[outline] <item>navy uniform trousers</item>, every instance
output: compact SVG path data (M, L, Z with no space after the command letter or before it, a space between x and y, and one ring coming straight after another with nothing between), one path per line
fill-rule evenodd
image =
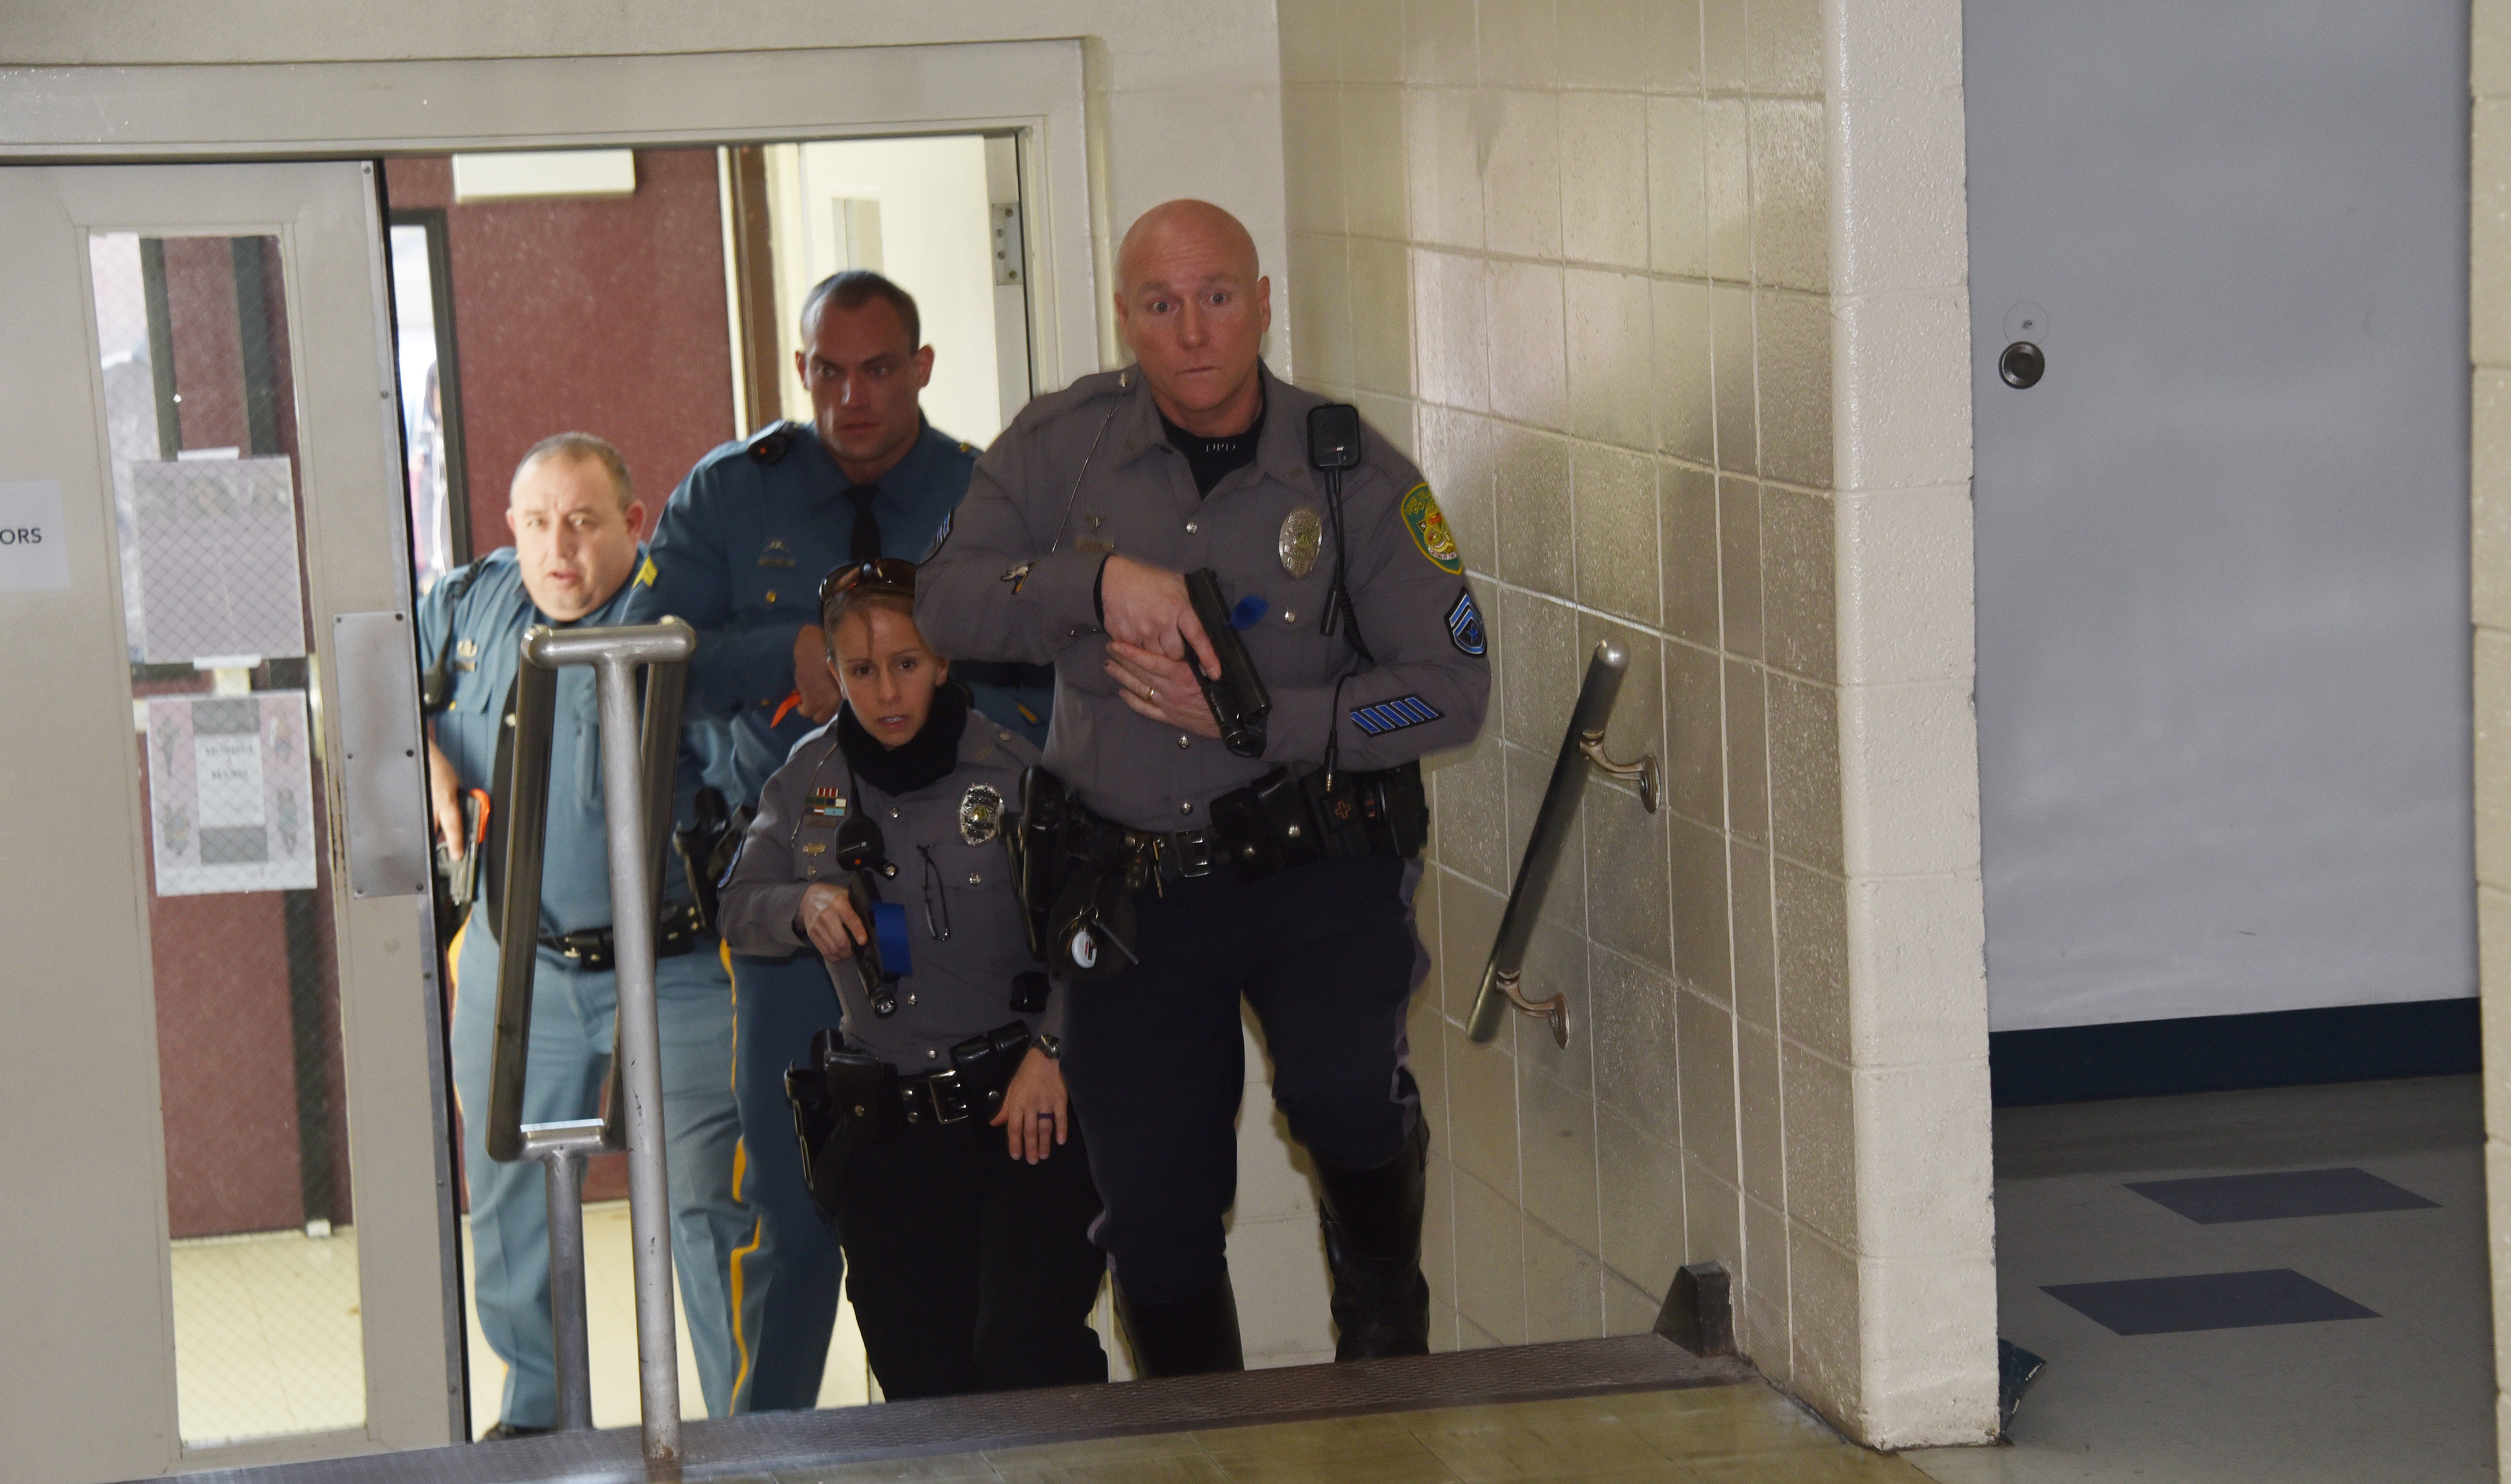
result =
M1106 1382L1107 1360L1089 1318L1105 1273L1105 1260L1084 1235L1101 1209L1086 1161L1086 1140L1076 1132L1036 1165L1007 1155L1005 1134L978 1113L951 1126L908 1129L858 1149L837 1181L838 1225L850 1262L849 1289L872 1370L890 1400Z
M1376 1168L1399 1153L1419 1117L1417 1090L1407 1067L1406 1020L1416 944L1401 883L1407 863L1390 856L1316 862L1248 883L1227 867L1138 896L1140 962L1110 979L1070 984L1063 1068L1104 1210L1092 1232L1129 1300L1155 1306L1202 1293L1226 1275L1224 1218L1236 1188L1236 1121L1245 1076L1240 998L1254 1009L1273 1064L1273 1093L1294 1133L1318 1159L1345 1169Z
M733 1253L728 1276L738 1356L731 1409L737 1413L816 1407L844 1273L844 1256L837 1237L821 1219L803 1183L801 1159L783 1079L789 1065L804 1062L814 1034L840 1022L840 1006L824 962L813 950L783 959L732 955L734 1080L742 1140L735 1168L736 1194L752 1213L753 1227Z

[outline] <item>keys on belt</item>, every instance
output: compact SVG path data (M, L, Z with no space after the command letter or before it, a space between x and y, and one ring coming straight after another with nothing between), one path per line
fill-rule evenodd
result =
M585 972L606 972L615 967L615 938L611 926L576 930L562 935L543 935L539 943L569 960L570 966ZM677 957L691 952L706 932L698 908L693 903L667 907L657 926L657 957Z

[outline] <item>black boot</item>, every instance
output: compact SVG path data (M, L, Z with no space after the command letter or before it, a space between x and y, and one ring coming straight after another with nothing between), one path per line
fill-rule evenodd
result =
M1337 1329L1336 1360L1428 1353L1429 1289L1420 1268L1427 1130L1417 1122L1412 1135L1394 1158L1372 1169L1354 1171L1315 1161L1321 1194L1321 1222L1333 1283L1332 1313Z
M1130 1343L1138 1374L1144 1379L1244 1370L1238 1315L1231 1284L1225 1273L1216 1285L1186 1298L1155 1304L1140 1304L1128 1298L1120 1281L1114 1287L1115 1307Z

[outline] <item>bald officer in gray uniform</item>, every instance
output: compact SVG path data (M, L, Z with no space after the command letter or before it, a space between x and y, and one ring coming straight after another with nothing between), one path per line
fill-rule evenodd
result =
M1409 921L1407 860L1419 846L1417 759L1474 738L1487 702L1484 627L1453 540L1419 471L1371 430L1335 499L1307 453L1309 412L1323 401L1275 379L1257 359L1270 297L1245 228L1216 206L1180 200L1150 211L1129 231L1118 257L1117 320L1139 364L1034 401L980 461L968 495L919 582L917 621L943 653L1056 665L1056 722L1044 759L1083 808L1123 831L1145 887L1134 897L1137 963L1087 970L1070 985L1064 1068L1106 1210L1095 1235L1109 1255L1138 1367L1154 1376L1232 1369L1242 1364L1221 1223L1234 1195L1234 1121L1242 1084L1241 996L1260 1019L1275 1067L1274 1097L1318 1167L1340 1358L1425 1350L1428 1294L1418 1267L1425 1137L1403 1032L1416 946ZM1207 675L1219 668L1180 573L1216 570L1232 623L1270 693L1271 708L1256 756L1233 755L1186 662L1188 644ZM1362 841L1352 802L1375 801L1400 815L1409 792L1412 828ZM1275 821L1269 839L1246 825L1257 815ZM1335 772L1340 792L1310 785Z

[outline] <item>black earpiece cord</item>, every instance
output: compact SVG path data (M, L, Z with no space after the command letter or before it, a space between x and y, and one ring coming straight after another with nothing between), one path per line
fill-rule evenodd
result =
M1364 640L1347 585L1347 546L1343 512L1341 469L1324 469L1334 542L1334 572L1320 632L1333 635L1342 620L1348 619L1350 643L1366 668L1375 668L1375 658ZM1331 707L1329 737L1324 756L1324 780L1327 793L1333 793L1339 755L1340 695L1343 683L1358 671L1348 672L1337 680Z

